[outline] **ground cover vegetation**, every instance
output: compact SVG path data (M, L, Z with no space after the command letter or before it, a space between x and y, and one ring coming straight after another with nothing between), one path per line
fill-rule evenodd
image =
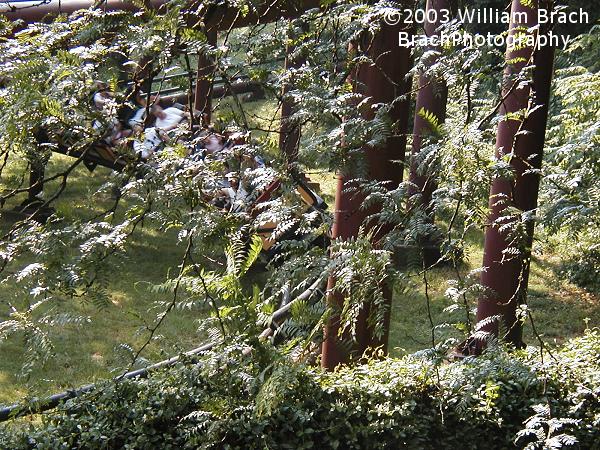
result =
M449 86L448 119L441 125L427 115L436 132L419 154L419 169L438 180L431 204L421 207L407 180L394 189L366 180L364 144L376 148L401 131L389 118L390 104L375 105L376 114L366 119L359 106L365 99L353 92L347 77L356 65L371 63L368 55L347 50L366 33L375 34L393 3L331 3L295 18L221 33L216 47L209 44L202 28L189 26L206 17L208 5L173 0L160 13L142 8L139 14L91 10L47 24L38 24L0 43L0 164L2 216L0 255L2 402L17 399L10 387L17 372L40 391L125 371L210 340L218 346L215 352L144 380L107 383L77 402L72 400L31 427L18 420L3 430L0 444L9 447L151 447L262 448L324 446L334 448L450 448L459 444L472 448L598 446L598 317L600 190L598 183L600 143L600 77L597 56L600 44L599 26L582 30L567 50L558 52L544 159L529 302L518 309L531 347L517 352L492 339L484 356L449 363L447 353L478 330L473 310L482 291L479 281L483 229L488 225L489 182L498 175L511 176L507 160L493 157L498 89L503 71L503 48L443 47L432 65L426 49L415 49L413 76L424 70ZM258 214L224 212L210 202L223 174L219 163L190 158L185 134L150 163L138 162L126 147L119 150L130 162L121 174L102 169L88 177L81 158L56 157L52 144L67 137L73 149L83 151L101 137L93 120L110 123L90 102L95 80L106 80L117 89L121 67L136 81L137 68L150 64L154 80L179 70L190 71L185 62L200 52L214 57L217 74L227 82L244 73L263 84L268 100L247 104L238 96L215 103L216 125L252 132L249 140L226 155L234 171L242 172L241 155L260 156L269 161L267 167L245 172L248 184L259 190L276 178L282 179L282 195L262 204ZM362 306L371 305L374 332L382 334L387 306L381 301L383 280L394 280L391 344L405 358L376 360L328 375L306 364L333 309L319 298L295 303L289 320L278 329L273 345L257 340L287 290L295 297L316 281L332 276L336 291L343 293L342 327L351 342ZM332 223L328 214L303 211L294 199L294 175L301 170L322 183L322 195L332 204L332 173L352 173L367 195L365 205L383 205L376 219L389 230L379 247L373 247L367 231L350 242L334 240L328 249L310 244ZM42 203L56 211L45 224L6 211L22 202L30 168L48 164ZM302 137L296 162L276 150L283 87L297 106L292 119L302 125ZM418 256L399 269L392 264L395 248L414 247L433 234L442 244L444 267L424 268ZM295 226L305 239L280 240L277 257L263 262L254 230L267 222L276 222L275 238ZM512 231L518 243L532 214L513 211ZM303 57L302 66L282 68L286 48ZM172 82L190 90L187 74ZM39 130L43 128L51 140L39 146ZM242 2L235 5L245 15L253 6ZM121 302L134 317L122 315ZM426 216L435 210L434 225ZM11 24L1 22L8 36ZM108 348L120 344L117 354Z
M459 363L440 365L435 353L421 352L399 359L372 360L362 365L327 373L302 365L291 365L271 348L257 344L250 356L245 350L248 343L233 343L145 380L104 383L81 399L68 401L40 424L11 428L0 440L0 444L7 448L309 448L373 449L378 448L527 448L532 449L572 447L597 448L598 406L600 338L597 330L586 330L584 335L571 341L562 349L543 360L535 349L514 353L495 347L480 358L470 357Z

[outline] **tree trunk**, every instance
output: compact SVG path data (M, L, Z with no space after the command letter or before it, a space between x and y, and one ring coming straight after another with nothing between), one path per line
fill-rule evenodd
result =
M202 52L198 56L198 64L195 91L194 96L195 102L194 109L200 112L202 118L201 125L207 126L211 123L212 117L212 97L213 83L215 68L215 64L213 58ZM217 31L207 31L206 35L208 44L213 47L217 45Z
M515 242L505 229L499 229L499 225L516 224L519 219L513 216L500 224L498 219L509 214L508 208L516 208L517 214L527 213L533 215L536 209L540 179L539 171L541 167L553 67L554 50L551 46L535 49L525 46L519 49L508 48L506 55L507 67L504 74L503 99L500 114L504 116L528 111L523 120L512 117L502 119L497 130L496 158L509 157L514 176L510 178L495 178L491 187L489 207L491 212L485 238L483 265L486 269L481 278L481 282L489 291L478 300L477 321L487 320L480 330L502 338L517 347L522 347L522 324L517 317L517 307L526 301L534 223L532 219L525 222L524 237ZM515 36L524 29L537 25L538 9L523 6L520 0L513 0L511 13L524 12L527 16L527 23L510 23L510 36ZM535 66L529 83L520 85L515 79L532 62ZM471 351L480 352L484 343L479 338L473 344ZM551 9L552 1L540 0L539 8ZM515 247L519 249L518 256L511 255L507 250ZM492 319L496 316L501 316L501 322ZM542 26L540 33L548 32ZM504 332L499 336L500 328Z
M409 100L399 101L395 99L410 91L410 82L405 79L411 65L410 49L398 46L398 32L401 27L382 25L380 32L369 41L363 43L373 60L377 62L377 66L364 64L359 66L350 77L355 91L371 98L371 104L395 102L389 114L395 125L395 134L387 140L386 145L381 148L364 148L366 162L368 167L368 179L387 182L390 189L397 187L403 178L403 166L400 162L404 160L406 143L406 131L409 113ZM366 349L381 346L386 352L389 324L389 308L391 307L392 287L384 286L388 306L388 312L384 325L385 334L381 340L377 341L367 323L369 311L367 304L358 318L356 341L352 342L351 351L339 338L339 316L332 317L325 328L325 339L322 346L322 366L327 369L332 369L339 364L361 356ZM356 237L367 216L376 211L365 211L360 209L365 196L359 192L347 192L353 187L350 182L357 174L341 172L338 176L332 237L336 239L348 239ZM332 292L327 301L336 308L342 306L343 298L340 293ZM370 108L364 114L367 119L373 118L374 112ZM328 283L328 292L334 287L336 280L330 279ZM350 339L347 335L343 340Z
M290 119L296 109L296 106L291 98L287 95L291 87L290 83L285 83L282 90L281 115L281 121L279 137L279 148L282 153L286 155L288 162L294 162L297 158L301 133L300 124ZM296 69L302 66L305 61L304 55L293 55L295 49L293 45L288 45L286 49L286 55L284 65L285 70ZM299 26L303 31L307 31L308 27L304 23ZM293 40L297 37L292 33Z
M418 169L419 154L421 150L424 138L435 135L435 131L430 124L419 112L423 111L436 117L440 124L444 123L446 115L447 89L444 80L438 80L421 72L419 76L419 90L417 95L413 131L412 155L409 180L411 184L409 191L410 195L421 194L420 202L427 211L429 218L433 223L433 212L429 207L433 192L436 188L436 180L428 173L424 173ZM424 28L427 36L437 36L441 34L437 30L442 24L443 15L441 11L450 9L450 2L446 0L427 0L426 18L432 17L431 11L435 11L436 22L426 21ZM425 61L426 66L432 66L437 60L437 56L432 56ZM431 48L427 50L436 50L436 48Z
M44 164L36 161L32 161L31 166L29 180L28 198L27 203L29 205L34 205L35 203L40 201L39 196L43 191L45 168Z

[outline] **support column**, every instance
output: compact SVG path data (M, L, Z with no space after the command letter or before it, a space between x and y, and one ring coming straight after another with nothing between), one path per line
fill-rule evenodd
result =
M47 161L45 157L42 161L42 158L37 159L33 156L30 160L30 168L29 181L28 198L20 205L24 207L29 207L33 205L37 206L40 202L40 198L38 196L43 192L45 172L45 168ZM40 156L43 152L41 144L48 141L48 137L46 131L42 129L38 129L35 135L37 143L37 151Z
M290 119L296 109L293 100L287 95L291 87L289 83L285 83L282 90L281 119L279 138L279 148L282 153L286 155L288 162L294 162L297 158L301 133L300 125ZM286 47L286 55L284 65L284 70L295 69L301 67L305 60L304 55L293 55L295 48L292 44ZM303 32L309 28L305 24L301 24L300 27ZM291 36L295 40L297 36L292 31Z
M493 181L490 194L490 226L486 229L483 264L486 269L481 278L481 282L490 292L479 299L477 313L477 322L496 316L501 316L506 335L499 336L517 347L522 346L522 325L516 318L516 307L526 301L534 226L533 220L526 223L526 238L524 242L513 243L506 231L500 231L495 221L504 215L507 207L513 207L525 213L536 210L540 179L539 170L541 168L553 68L554 48L547 46L534 50L530 45L507 49L506 57L507 65L504 76L503 94L505 98L500 110L500 115L519 114L523 111L529 111L524 119L505 118L500 122L497 133L496 150L497 159L510 154L510 163L515 178L498 178ZM514 37L537 25L538 9L552 10L552 0L538 0L538 8L531 8L522 5L520 0L513 0L511 13L526 13L527 23L510 23L510 36ZM530 83L525 86L515 84L515 76L531 63L535 65ZM498 336L499 331L499 321L494 321L481 329ZM507 248L518 246L521 254L508 260L510 256L503 253ZM476 341L470 351L479 351L484 347L484 342ZM546 33L548 28L543 25L538 32Z
M364 147L365 158L368 168L368 178L379 181L388 181L390 189L396 188L403 179L403 165L397 161L404 161L406 144L406 131L409 114L409 99L397 100L398 97L409 92L411 84L405 78L411 66L410 48L397 46L399 26L390 26L382 24L381 30L374 36L361 43L361 50L368 49L369 55L378 65L359 65L351 76L354 91L371 98L370 104L381 103L394 104L389 113L394 124L395 134L388 139L384 147L380 148ZM352 343L352 350L348 354L347 347L338 339L339 325L339 317L332 317L325 329L325 339L322 346L322 367L331 370L341 363L349 362L351 358L360 357L367 348L381 346L387 352L387 338L389 326L389 313L386 318L385 334L380 341L376 341L367 323L368 313L367 304L358 320L356 341ZM359 192L347 192L352 186L350 182L357 174L341 172L338 176L332 238L349 239L356 236L367 215L376 211L365 211L360 209L365 196ZM336 280L330 279L328 283L328 302L338 307L342 305L343 299L339 293L331 292ZM392 290L390 286L384 287L388 305L388 313L391 306ZM370 108L363 113L368 120L373 117L374 111Z
M446 117L447 87L443 81L422 73L419 76L419 90L417 95L413 129L413 136L412 155L409 180L411 184L408 191L411 197L417 194L421 195L420 201L432 224L434 211L429 206L432 199L432 194L437 186L436 181L430 173L422 173L418 168L419 155L425 138L434 136L435 132L432 128L430 123L420 113L424 111L436 117L440 124L444 123ZM428 0L426 7L426 18L438 18L435 22L426 21L424 25L425 32L428 37L440 35L438 28L443 24L444 10L450 11L450 0ZM432 263L439 259L439 245L430 241L427 236L423 245L429 249L436 249L437 257L431 254ZM423 62L428 67L433 66L438 57L434 55ZM427 50L440 50L432 47Z
M198 65L194 98L195 101L194 106L195 110L200 112L202 117L201 126L207 126L211 123L212 117L212 95L215 67L215 63L212 57L201 52L198 56ZM213 47L217 45L217 32L213 30L206 31L207 43Z
M27 206L35 204L40 201L38 195L43 192L44 177L45 173L45 169L44 165L36 161L32 161L31 166L29 180L29 186L28 193Z

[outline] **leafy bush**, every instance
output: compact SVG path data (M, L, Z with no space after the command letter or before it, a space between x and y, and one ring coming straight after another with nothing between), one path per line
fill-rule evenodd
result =
M446 364L431 351L397 359L386 359L330 373L293 364L283 357L276 357L271 349L257 345L249 355L241 344L203 355L197 363L188 362L172 370L158 373L147 379L105 383L83 398L69 401L43 418L42 423L19 428L13 425L0 434L0 448L62 448L332 448L555 448L563 446L578 448L600 448L600 332L595 328L549 357L547 353L542 357L534 349L512 353L502 348L491 348L484 356Z
M562 264L561 273L570 281L582 287L596 290L600 290L600 244L595 244L588 247L578 246L580 252Z

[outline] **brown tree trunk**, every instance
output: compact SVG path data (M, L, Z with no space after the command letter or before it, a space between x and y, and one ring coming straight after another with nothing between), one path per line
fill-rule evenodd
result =
M541 168L553 68L554 49L548 46L535 49L526 46L520 49L508 48L506 55L507 67L504 75L503 98L500 114L504 116L528 111L524 119L506 118L500 122L497 133L496 150L497 159L508 155L514 178L496 178L492 183L490 195L490 224L486 230L483 264L486 269L481 278L481 282L489 291L478 300L477 321L487 320L481 330L498 336L500 329L504 330L500 337L518 347L522 346L522 324L517 318L516 311L518 306L526 301L534 226L533 219L526 222L524 239L514 243L507 231L499 229L498 219L509 214L507 208L516 208L518 213L534 213L536 209L540 179L539 170ZM527 24L511 23L509 35L514 36L525 29L537 25L538 9L523 6L520 0L512 0L512 12L526 12ZM515 81L515 77L531 62L535 65L530 82L525 86ZM469 351L479 352L483 347L484 343L478 338ZM552 8L551 1L540 0L538 8ZM515 246L521 251L517 257L505 251ZM501 224L506 225L519 219L513 218ZM501 316L501 322L491 319L495 316ZM548 32L542 26L540 33Z
M215 66L213 58L202 52L198 56L198 64L195 91L194 96L195 102L194 109L200 112L202 119L200 125L207 126L211 123L212 117L212 95ZM213 47L217 45L217 31L207 31L206 35L208 44Z
M355 91L371 98L371 104L380 103L394 103L389 113L391 119L395 124L395 134L388 139L384 147L380 148L364 147L365 157L368 168L368 179L387 182L390 189L398 186L403 177L403 167L400 162L404 160L406 143L406 131L409 113L409 100L399 101L395 99L410 91L410 82L405 79L411 65L410 49L398 46L398 32L401 27L382 25L381 30L370 40L363 42L363 48L368 48L369 55L378 65L360 65L350 77ZM381 346L387 352L387 344L392 293L391 287L384 287L388 305L388 312L384 326L385 333L382 339L377 342L367 322L369 312L367 304L358 318L356 341L352 342L351 351L339 338L339 316L332 317L325 328L325 339L322 346L322 366L327 369L332 369L341 363L349 362L351 358L360 357L366 349ZM359 192L347 192L353 187L350 182L357 174L341 172L338 176L332 237L336 239L349 239L357 236L360 226L364 224L367 215L376 211L365 211L360 209L365 196ZM332 292L328 298L328 302L338 308L343 304L343 298L340 293ZM364 114L367 119L372 118L374 113L370 108ZM329 279L328 288L330 292L335 284L335 279Z
M436 187L436 181L430 175L419 170L418 165L419 155L424 139L435 134L430 124L419 112L424 111L436 117L440 124L444 123L446 115L447 89L444 80L438 80L421 72L419 76L419 90L417 95L414 120L412 154L409 180L411 184L409 191L411 196L420 193L421 197L420 203L428 210L430 219L433 223L433 212L429 208L433 192ZM442 24L443 10L450 10L450 0L428 0L426 8L426 18L435 17L439 19L435 22L426 21L424 28L427 36L440 36L440 32L436 31ZM427 66L433 65L438 58L434 56L425 61ZM436 11L437 15L432 15L429 11ZM428 50L436 50L434 47Z
M290 119L296 109L296 106L291 98L287 95L290 91L291 85L287 82L283 87L282 92L281 115L281 121L279 137L279 148L282 153L286 155L288 162L294 162L297 158L301 133L300 124ZM300 68L305 61L305 57L299 54L293 55L295 48L289 45L286 49L286 55L284 65L285 70ZM308 29L305 23L300 26L304 30ZM292 35L293 38L297 37Z
M32 161L31 165L29 181L28 197L27 204L33 204L39 201L38 195L40 195L43 191L44 178L45 172L45 168L44 164L36 161Z

